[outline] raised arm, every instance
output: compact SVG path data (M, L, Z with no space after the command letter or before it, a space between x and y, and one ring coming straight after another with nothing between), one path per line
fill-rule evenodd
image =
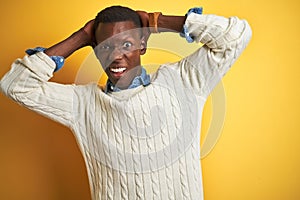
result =
M226 18L221 16L211 15L202 15L191 13L187 18L184 26L185 32L185 36L195 41L204 44L198 51L180 61L178 64L184 83L189 87L193 88L196 92L198 94L206 98L221 79L227 72L249 43L252 33L250 26L246 20L242 20L237 17Z
M175 32L181 32L186 19L186 16L173 16L165 15L159 12L153 13L148 13L144 11L137 11L137 12L139 15L142 22L143 27L150 27L149 32L150 32L154 33L155 29L154 30L154 26L157 26L158 32L164 32L168 31Z
M45 53L50 56L62 56L66 58L72 54L72 53L81 48L86 46L90 46L95 47L94 34L93 28L94 22L94 20L91 20L85 24L81 29L73 33L71 36L60 42L45 50Z
M183 82L187 88L193 89L195 93L205 98L206 98L215 86L221 79L243 51L249 42L252 35L251 29L247 21L234 17L227 18L214 15L204 15L192 12L189 12L187 16L166 16L162 14L157 18L157 27L159 32L169 31L176 32L181 32L181 35L186 37L189 42L199 42L205 44L191 55L174 64L166 65L169 68L175 69L179 72ZM150 14L143 12L139 12L144 26L151 26L151 19L149 19ZM149 29L152 34L154 29Z
M74 33L69 37L61 42L49 48L43 52L36 53L30 56L26 55L23 59L18 59L13 63L9 72L4 76L0 82L0 89L5 95L22 105L65 125L70 126L73 124L73 113L74 97L76 97L74 88L79 86L70 85L66 85L50 82L47 81L52 77L53 73L56 68L56 64L50 56L62 56L66 58L79 48L89 45L93 47L93 36L92 31L93 21L90 21L82 28Z

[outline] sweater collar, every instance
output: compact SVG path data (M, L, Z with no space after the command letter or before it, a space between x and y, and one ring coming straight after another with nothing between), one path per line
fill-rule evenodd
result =
M150 84L150 75L147 74L145 69L142 66L142 71L140 75L135 77L127 89L130 89L135 88L141 85L146 86ZM123 90L117 87L108 79L106 85L105 89L105 93L116 92Z

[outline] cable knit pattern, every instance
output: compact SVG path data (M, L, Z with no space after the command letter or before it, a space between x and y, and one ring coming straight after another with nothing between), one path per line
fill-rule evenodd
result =
M3 78L0 83L2 92L19 103L41 114L67 126L72 130L85 160L93 200L117 200L121 199L160 200L203 200L202 178L199 141L200 137L202 110L208 95L214 87L228 70L249 42L251 35L251 30L247 22L234 17L228 19L213 15L199 15L192 13L187 17L185 26L196 42L205 44L194 53L177 62L163 65L151 76L151 85L105 94L95 83L82 86L57 84L49 81L55 68L55 64L47 55L42 52L16 60L12 65L11 69Z
M166 167L165 172L166 182L168 189L167 188L168 193L168 197L167 199L171 200L175 199L174 194L174 189L172 172L172 167L166 164L169 163L170 163L172 159L171 156L171 152L164 151L163 157L164 163ZM168 146L169 141L170 143L170 138L167 130L163 128L161 128L160 131L160 137L163 146ZM155 101L156 105L162 105L164 108L165 106L163 103L162 98L159 98L159 96L162 96L162 92L161 88L158 87L154 93ZM158 118L160 122L164 121L162 114L157 115L159 116Z
M113 104L112 100L111 102L112 116L113 128L114 132L115 130L115 136L116 144L119 149L122 149L119 151L117 151L118 155L117 154L118 159L117 160L119 165L121 169L126 169L125 162L125 158L124 158L122 153L120 152L124 152L123 137L121 130L121 126L120 125L118 111L116 110L117 106ZM121 195L122 199L126 199L128 196L127 182L127 178L126 171L125 172L120 170L119 173L120 177Z
M152 127L144 129L145 131L145 140L147 147L148 151L147 152L149 159L147 165L149 165L149 171L154 172L156 171L157 160L156 155L151 152L155 152L156 149L154 140L152 138L152 134L153 134L155 130L151 129L153 128L151 125L151 121L148 119L151 119L151 113L149 112L151 108L151 104L149 102L150 96L154 96L151 94L147 96L145 100L144 97L138 94L138 98L140 102L143 102L143 104L140 104L140 108L142 111L143 121L143 125L144 123L145 127ZM150 179L149 183L151 188L151 192L153 195L153 199L160 199L159 185L158 174L156 173L150 173Z

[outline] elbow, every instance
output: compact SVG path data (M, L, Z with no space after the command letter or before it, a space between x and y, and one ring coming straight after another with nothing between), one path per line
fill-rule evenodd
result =
M13 88L11 83L10 85L6 79L5 81L5 77L1 80L0 81L0 92L3 93L3 94L11 99L16 100L16 96L15 94L17 93L14 88L14 86Z
M28 95L33 91L27 89L26 87L21 87L19 86L19 82L15 81L15 82L10 79L6 79L5 77L1 80L0 81L0 91L6 96L10 99L20 104L26 104L23 102L27 100L25 99L28 99Z
M9 86L8 82L6 78L7 75L5 75L0 81L0 91L6 96L11 97L13 93L12 89Z
M233 35L232 34L232 38L234 38L234 40L232 40L233 47L236 48L235 58L236 56L237 58L248 45L252 37L252 30L250 25L247 20L244 19L240 20L237 18L236 24L236 28Z
M226 36L225 41L227 41L235 43L244 44L241 46L246 47L250 41L252 37L252 30L250 25L246 19L240 19L237 17L231 17L230 20L230 27L227 33L229 37L227 37Z
M250 25L247 20L243 20L244 26L244 34L243 34L245 46L246 47L250 41L252 37L252 30Z
M22 68L17 68L13 66L11 70L4 75L0 81L0 91L6 96L16 101L17 101L17 96L20 95L26 94L27 89L25 88L27 87L21 87L21 85L24 85L25 81L21 78L22 76Z

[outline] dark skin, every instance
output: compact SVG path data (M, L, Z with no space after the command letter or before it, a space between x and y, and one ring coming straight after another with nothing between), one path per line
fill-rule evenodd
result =
M95 38L97 46L95 50L96 55L111 82L119 88L122 89L126 89L135 77L141 73L140 59L140 55L144 55L146 47L144 39L141 34L140 29L136 29L135 24L131 21L122 21L124 22L106 23L100 23L95 33Z
M126 89L130 84L133 78L141 73L141 61L140 56L145 54L147 41L151 33L149 28L145 28L142 35L139 31L132 32L132 29L136 28L133 22L129 21L110 23L100 23L94 34L93 30L94 20L89 20L82 28L71 35L71 36L57 44L47 49L45 53L50 56L55 55L62 56L66 58L79 49L86 46L90 46L95 48L95 52L111 82L116 85L121 89ZM158 30L161 32L169 31L174 32L180 32L185 21L185 16L172 16L160 15L158 19ZM141 19L143 27L149 27L149 16L147 12L143 11L137 11L137 12Z

